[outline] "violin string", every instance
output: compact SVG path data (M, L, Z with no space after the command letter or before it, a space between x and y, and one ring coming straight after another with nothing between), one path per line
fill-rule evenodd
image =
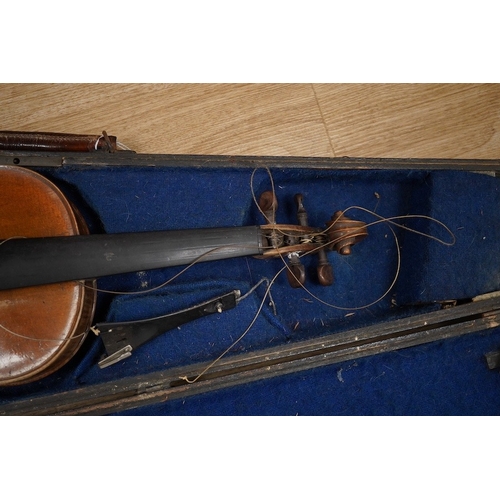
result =
M214 366L224 357L248 334L260 315L268 296L271 296L271 289L279 275L284 271L285 267L282 267L267 284L265 292L259 306L250 323L238 338L230 345L215 359L206 366L198 375L191 379L186 375L179 378L189 384L195 383ZM257 168L252 171L250 179L250 184L251 194L255 205L266 221L270 222L267 216L261 208L257 200L254 185L254 181L255 175L258 169ZM269 175L273 197L275 199L275 193L274 180L268 167L264 167ZM242 300L247 297L264 281L262 280L246 294L239 299ZM274 203L272 205L272 219L275 220L275 215L276 207ZM274 302L271 297L271 304L275 313L276 313Z
M8 238L7 238L1 241L0 242L0 246L7 242L11 240L18 239L25 239L28 237L22 236L13 236Z
M249 332L257 320L261 313L263 307L269 297L271 306L276 315L275 305L271 295L271 289L278 277L286 268L282 267L270 281L266 278L261 279L252 289L239 299L238 303L246 298L259 286L263 283L267 282L266 290L258 308L250 323L240 336L215 359L211 362L192 380L187 375L179 378L189 384L195 383L234 348ZM221 249L222 247L218 247L207 252L191 263L169 280L158 287L152 289L160 288L171 282L186 271L196 263L202 259L208 254ZM269 219L260 207L256 198L255 191L253 187L254 178L257 168L252 171L250 182L252 195L255 205L264 218L269 221ZM272 188L273 197L275 197L275 191L273 178L268 167L265 168L269 175ZM275 213L276 208L274 202L272 208L273 212L272 215L274 221Z
M394 238L397 255L397 267L393 279L391 283L381 296L369 303L361 306L353 307L340 306L326 301L322 299L309 290L305 285L299 282L300 287L316 301L328 307L345 311L357 311L372 307L372 306L381 301L390 293L396 283L400 273L401 265L401 255L398 238L393 229L390 226L389 229L392 233ZM286 268L292 272L291 268L282 255L280 253L280 257L283 262L285 268Z
M227 245L223 246L217 247L206 252L184 267L175 275L159 285L152 288L136 291L118 291L102 289L94 285L90 285L83 281L75 281L79 286L99 292L117 295L139 295L153 292L166 286L183 274L196 264L203 260L206 256L215 252L238 247L243 248L255 248L250 246L240 245ZM32 337L28 335L17 333L6 327L0 323L0 328L14 336L28 340L48 342L59 342L61 343L87 335L88 332L84 332L80 334L76 334L65 339L52 339L36 337ZM275 308L274 301L271 300L272 307ZM16 236L8 239L18 238ZM4 242L2 241L0 245Z
M99 288L92 285L89 285L84 282L78 282L83 287L89 288L99 292L117 295L136 295L145 294L156 291L166 286L178 278L196 264L200 262L204 262L207 256L219 251L223 251L228 249L245 248L253 249L256 246L244 245L238 245L233 244L229 245L224 245L208 250L185 266L176 274L160 284L148 289L133 291L119 291Z
M149 293L156 291L166 286L186 272L197 263L204 259L208 255L214 252L237 247L235 245L226 245L209 250L189 264L172 277L159 285L152 288L136 291L118 291L102 289L94 285L90 285L84 281L75 281L79 286L99 292L117 295L137 295ZM65 339L52 339L35 337L15 332L0 323L0 328L14 336L28 340L48 342L58 342L62 343L74 339L85 336L87 332L76 334ZM271 304L274 310L275 306L274 301L271 298ZM254 248L242 245L238 246L242 248ZM2 241L0 245L4 242Z
M306 287L302 284L299 285L316 301L328 307L346 311L355 311L369 308L381 301L388 295L395 285L399 276L401 268L401 252L398 238L391 225L395 226L408 231L436 241L444 245L450 246L455 243L455 236L451 230L442 222L434 218L423 215L414 215L398 216L386 218L379 215L373 211L357 206L352 206L338 214L338 215L325 230L318 234L324 234L347 212L351 210L358 209L370 214L379 220L366 224L366 228L382 223L386 223L393 236L397 255L397 264L395 273L391 283L381 296L369 303L362 306L354 307L343 307L327 302L314 294ZM190 384L197 382L205 374L241 341L248 333L260 314L267 297L278 276L286 269L292 270L281 253L278 253L284 265L275 275L266 288L266 292L252 321L245 331L220 355L195 377L191 380L188 376L179 377L184 381ZM452 236L452 241L448 242L441 239L395 222L397 220L409 219L414 218L426 219L434 222L443 227ZM255 204L266 220L266 216L260 208L258 204L253 186L254 170L252 174L251 181L252 196ZM330 241L321 246L322 247L333 245L342 239L340 236L337 240ZM316 252L318 248L304 253L303 255ZM273 194L274 196L274 184L272 184ZM354 232L349 236L357 236ZM270 176L270 171L266 169Z
M279 275L286 269L291 269L280 252L279 256L283 262L284 266L278 271L270 282L268 282L265 293L255 314L252 320L248 326L239 337L216 358L207 365L198 375L191 379L187 376L182 376L179 378L189 384L195 383L212 368L236 346L249 332L259 316L266 301L267 296L271 294L271 289ZM400 260L400 252L396 234L390 227L396 241L396 245L398 254L398 268L392 283L383 296L363 307L368 307L383 299L389 293L397 279L399 274ZM257 201L253 183L255 174L257 169L253 170L250 183L252 197L255 205L265 219L269 221L268 218L261 209ZM310 292L303 284L300 285L315 299L332 307L342 308L331 304L331 305L320 299ZM270 171L266 166L266 170L270 178L271 182L273 197L275 197L274 184ZM251 289L244 297L253 292L262 281ZM324 246L337 243L336 241L326 243ZM275 206L273 203L273 210L275 210ZM313 250L309 253L312 253L317 250ZM275 215L273 211L273 221ZM339 214L338 218L343 215ZM339 236L338 240L342 239Z
M256 194L254 187L254 180L256 172L261 169L255 168L252 172L250 179L250 188L252 197L255 205L258 210L267 222L271 223L268 217L261 208L259 204L257 199ZM272 196L273 194L273 200L276 200L276 196L274 180L269 167L265 166L260 168L265 169L268 175L270 181ZM272 207L272 220L275 220L276 214L276 210L277 208L275 203L273 203L271 209Z
M268 278L265 277L260 279L258 283L253 286L249 291L238 299L237 298L237 303L239 303L246 299L249 296L259 287L264 283L265 283L269 286L271 282ZM276 316L277 314L276 305L273 298L272 297L271 290L269 287L269 306L272 307L274 315Z
M61 339L55 339L35 337L30 336L23 334L18 333L13 331L2 324L0 324L0 328L12 335L26 340L42 342L54 342L63 344L63 343L86 336L88 332L84 332L79 334L72 335L67 338Z
M311 237L327 233L330 228L337 222L340 217L349 211L358 209L375 217L379 220L366 224L366 228L379 223L386 223L437 241L445 245L454 245L455 237L452 231L442 222L434 218L423 215L408 215L385 218L363 207L353 205L340 213L327 228ZM138 291L117 291L101 289L95 286L79 281L80 285L100 292L121 295L133 295L150 293L166 286L190 269L194 265L204 259L207 255L225 248L234 248L236 245L228 245L209 250L186 266L178 273L161 284L152 288ZM396 220L411 219L419 218L430 220L442 226L452 237L452 242L446 242L441 239L395 222ZM336 309L353 311L370 307L385 298L395 284L399 275L401 258L398 239L394 231L389 227L394 237L397 250L397 270L391 284L382 296L370 303L360 307L344 307L329 303L316 296L308 288L301 284L302 288L315 300L325 305ZM254 319L242 335L229 347L227 351L231 350L248 332L255 322L273 285L283 270L291 269L280 252L279 255L284 265L269 283L263 300ZM52 341L62 342L84 336L87 332L75 335L67 339L60 340L36 338L17 333L0 324L3 330L15 336L34 341ZM252 197L256 207L266 220L269 220L260 207L257 200L254 187L254 178L258 169L254 169L251 174L250 185ZM274 200L276 198L274 181L269 167L264 167L269 177ZM304 256L314 252L323 246L329 246L337 242L329 242L303 254ZM0 242L0 245L11 239L23 238L25 237L11 237ZM272 207L274 220L276 207L274 203ZM285 232L276 227L277 231L285 236ZM214 364L226 354L223 353L214 363Z
M356 208L371 214L379 219L370 223L366 223L366 228L383 223L391 224L402 229L436 241L442 245L450 246L455 243L455 236L451 230L442 222L429 216L417 215L398 216L385 218L363 207L353 206L343 211L329 227L333 226L338 219L349 210ZM303 284L299 283L300 287L316 301L328 307L340 310L349 311L356 311L368 308L383 300L388 295L395 285L399 276L401 269L401 252L398 238L394 230L389 226L388 228L391 232L394 238L397 255L397 266L396 271L391 283L381 296L369 303L361 306L353 307L341 306L327 302L316 295ZM394 220L403 219L408 218L422 218L430 220L442 226L452 236L452 241L448 242L433 236L394 222ZM342 240L342 236L335 240L329 241L312 250L302 254L303 257L316 252L320 248L330 246ZM291 272L291 268L284 258L282 254L278 254L284 265ZM355 237L359 235L355 233L350 233L349 237ZM360 237L363 234L359 233Z
M330 228L337 222L340 217L349 211L358 209L379 219L365 226L369 227L381 223L389 224L428 238L435 240L444 245L454 245L455 237L451 230L442 222L434 218L423 215L410 215L385 218L367 209L357 206L351 206L340 213L336 220L332 220L331 225L317 234L310 235L312 237L327 234ZM278 253L284 265L267 284L265 292L259 306L250 323L240 336L203 370L193 380L186 376L180 378L187 383L191 384L196 382L235 347L249 332L257 320L268 297L274 308L274 302L271 296L271 290L279 275L286 269L291 269L281 253ZM324 305L338 309L353 311L368 308L385 298L393 288L399 275L401 266L401 256L398 238L393 229L389 226L394 238L397 252L397 267L394 278L386 291L380 297L368 304L357 307L342 307L327 302L318 297L303 285L300 286L314 299ZM452 236L452 242L447 242L441 239L395 222L407 219L425 219L435 222L444 228ZM123 295L134 295L144 293L150 293L164 287L176 279L209 254L225 247L219 247L206 252L184 268L178 273L163 283L151 289L128 292L120 292L100 289L94 286L90 286L97 291ZM87 331L62 340L36 338L17 333L0 324L1 328L12 335L25 339L36 341L54 341L62 343L87 335ZM254 179L257 169L253 169L250 182L252 197L256 207L267 221L271 222L260 207L255 194ZM274 181L269 168L265 167L270 179L273 196L276 200ZM264 281L262 280L246 294L239 299L242 300L250 295ZM275 220L276 205L272 203L272 220ZM24 237L11 237L0 242L0 246L10 240ZM286 237L286 232L276 226L275 230ZM329 241L324 246L332 245L336 243ZM84 286L89 287L86 283L79 282ZM356 236L352 232L349 236ZM305 255L314 251L303 253Z
M388 217L383 217L375 212L360 206L354 205L342 211L341 211L339 215L322 233L327 233L342 216L349 211L355 210L359 210L369 214L378 219L379 220L372 223L367 223L366 227L379 223L387 223L404 230L424 237L435 241L446 246L452 246L456 243L456 238L453 232L440 220L423 214L412 214ZM427 220L437 224L443 228L451 237L451 241L448 242L442 239L427 233L422 232L394 221L399 220L405 220L407 219L412 219Z
M454 233L441 221L435 218L421 214L413 214L389 217L384 217L377 214L375 210L370 210L360 206L354 205L340 212L336 219L331 221L330 225L325 229L311 235L312 237L326 234L339 219L343 215L349 211L355 210L359 210L369 214L377 218L382 222L390 223L395 226L436 241L444 245L453 246L456 240ZM395 220L414 219L429 220L441 226L452 238L452 242L446 242L441 239L395 222ZM259 205L254 187L254 178L257 171L263 169L265 170L269 178L271 189L274 199L276 199L276 194L274 180L269 167L265 166L259 168L255 168L252 172L250 180L250 188L252 197L255 205L266 221L268 220L267 216L262 210ZM296 236L296 234L288 234L282 229L276 226L275 230L280 234L284 236ZM273 203L273 217L275 217L276 206ZM377 202L376 209L380 200L380 195L377 195Z

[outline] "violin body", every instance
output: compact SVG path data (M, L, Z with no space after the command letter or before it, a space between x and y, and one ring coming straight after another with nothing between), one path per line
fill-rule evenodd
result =
M96 294L92 287L83 287L74 281L54 284L0 291L0 306L2 331L0 335L0 386L16 385L35 381L52 373L64 365L76 352L81 345L90 326L95 304ZM58 188L44 177L30 170L0 165L0 241L12 238L30 238L50 236L70 236L88 233L86 225Z

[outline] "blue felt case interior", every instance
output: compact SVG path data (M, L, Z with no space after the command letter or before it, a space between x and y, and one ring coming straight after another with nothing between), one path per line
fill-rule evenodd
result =
M277 222L296 223L295 193L303 193L310 225L324 227L335 211L348 209L346 215L370 223L368 238L354 247L351 256L328 253L336 277L332 287L320 287L315 274L316 256L305 257L308 291L290 288L282 271L271 289L277 315L267 301L253 327L228 355L302 340L435 309L438 301L469 298L499 289L500 245L499 179L491 176L466 171L356 170L310 169L310 165L299 168L273 167L270 172L278 201ZM128 411L121 414L259 414L498 414L500 410L500 374L487 369L483 354L500 347L500 330L494 329L449 340L351 361ZM252 195L252 186L256 196L272 187L268 170L254 170L236 163L232 166L199 168L183 165L86 167L67 165L60 169L41 169L78 207L93 233L109 233L264 224ZM1 402L64 391L136 375L199 362L210 363L238 338L251 322L263 298L266 287L261 286L233 310L191 322L161 336L134 351L133 356L103 370L96 365L105 353L100 339L90 334L77 356L61 370L37 383L0 390ZM134 295L99 294L95 322L143 319L173 312L236 289L245 293L262 278L272 279L284 265L279 259L265 260L249 257L197 264L168 285L153 292ZM178 267L103 278L97 282L100 288L122 291L140 291L157 286L178 273ZM426 216L397 222L450 243L452 237L430 218L438 219L454 233L455 243L451 246L382 222L363 207L385 218L412 214ZM395 236L401 252L400 272L393 288L381 301L397 272L398 257Z

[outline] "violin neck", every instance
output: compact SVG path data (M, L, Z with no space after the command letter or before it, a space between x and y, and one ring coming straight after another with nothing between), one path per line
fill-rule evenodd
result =
M0 246L0 290L17 288L75 280L83 280L124 273L141 271L244 256L258 255L263 253L261 229L257 226L197 229L130 233L15 239L4 241Z

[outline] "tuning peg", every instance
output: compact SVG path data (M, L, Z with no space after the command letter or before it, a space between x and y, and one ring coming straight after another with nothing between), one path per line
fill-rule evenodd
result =
M303 195L299 193L294 196L295 201L297 206L297 215L298 221L301 226L308 226L308 217L307 212L303 204Z
M260 196L258 204L260 209L266 218L268 223L272 224L276 224L276 219L275 215L277 210L278 204L275 194L271 191L265 191Z
M287 276L289 284L293 288L299 288L303 286L305 282L305 269L298 256L295 252L289 255L290 262L287 267Z
M322 247L318 252L318 258L319 260L317 268L318 279L320 284L324 286L329 286L333 284L334 280L334 274L333 269L327 258L325 250Z

